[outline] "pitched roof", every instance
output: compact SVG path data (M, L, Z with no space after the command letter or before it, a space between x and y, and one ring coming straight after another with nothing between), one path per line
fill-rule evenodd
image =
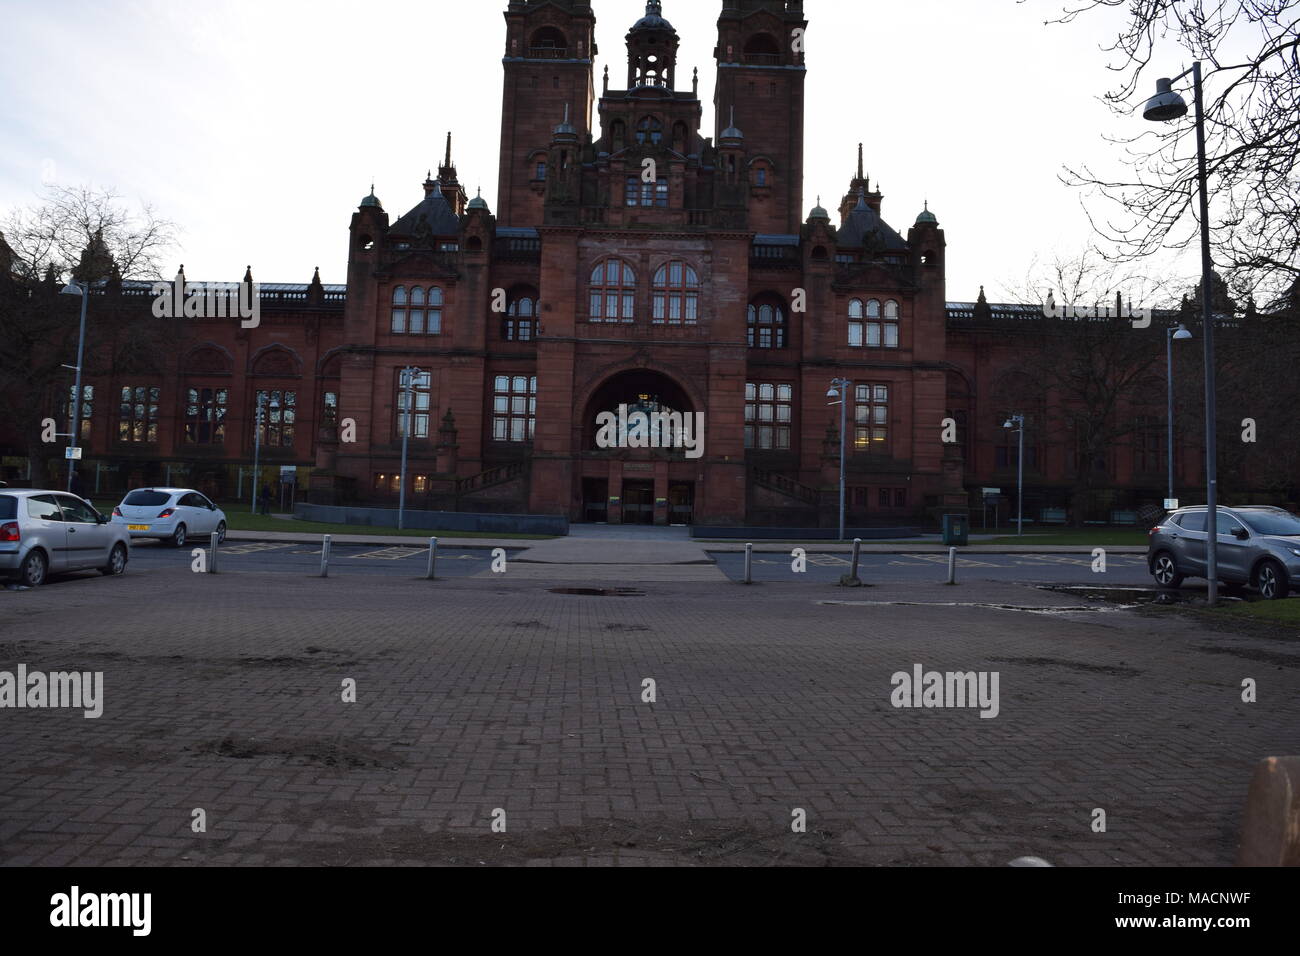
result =
M390 234L409 236L415 235L426 228L430 234L438 236L447 236L460 234L460 222L440 190L435 188L419 204L397 220L390 228Z
M857 206L852 210L843 226L837 233L837 244L841 247L859 247L864 245L864 240L871 239L871 243L892 251L905 251L909 248L905 240L894 230L883 221L877 213L860 198Z

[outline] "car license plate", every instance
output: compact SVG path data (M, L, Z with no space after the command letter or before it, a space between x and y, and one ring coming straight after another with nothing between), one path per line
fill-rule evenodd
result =
M130 531L148 531L151 527L148 525L132 524L128 526Z

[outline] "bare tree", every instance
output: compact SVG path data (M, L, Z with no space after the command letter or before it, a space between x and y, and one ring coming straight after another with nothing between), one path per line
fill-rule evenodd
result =
M172 248L175 226L145 207L142 213L131 212L113 192L82 188L52 189L46 202L13 211L5 218L0 255L9 262L0 277L0 407L11 417L12 427L34 461L33 474L42 478L58 445L41 441L42 421L54 414L59 433L67 433L71 423L60 409L71 394L72 381L67 366L76 361L78 332L77 299L57 295L63 274L70 272L87 281L158 278L161 258ZM162 359L155 356L160 338L180 341L186 332L177 321L154 320L150 314L112 309L87 326L85 368L90 377L111 371L125 353L157 366ZM108 298L95 297L92 309L108 304ZM134 349L122 345L133 342L145 343Z
M1105 47L1118 82L1103 98L1127 128L1142 127L1138 133L1106 138L1122 148L1125 173L1103 174L1086 165L1066 169L1063 181L1095 192L1105 203L1088 212L1112 259L1130 263L1164 249L1183 249L1199 237L1197 155L1192 121L1150 125L1135 116L1159 77L1176 75L1185 65L1177 50L1204 63L1206 141L1211 193L1212 243L1218 263L1241 298L1253 293L1260 300L1281 295L1300 278L1300 0L1069 0L1053 23L1071 23L1102 8L1124 8L1128 15L1113 44Z

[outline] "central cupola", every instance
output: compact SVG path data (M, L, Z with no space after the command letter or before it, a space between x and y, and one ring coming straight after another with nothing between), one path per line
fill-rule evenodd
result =
M675 71L679 42L679 37L671 23L662 16L662 3L657 0L650 0L646 6L646 14L634 24L627 36L628 56L628 89L654 87L675 90Z

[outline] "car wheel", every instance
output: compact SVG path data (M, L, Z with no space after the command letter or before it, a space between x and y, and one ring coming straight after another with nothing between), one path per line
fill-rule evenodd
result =
M1268 560L1261 564L1256 573L1256 586L1262 598L1269 600L1282 599L1287 597L1289 593L1289 583L1284 569L1276 561Z
M1179 572L1173 555L1167 552L1161 552L1154 557L1151 566L1151 573L1159 585L1168 588L1179 588L1183 582L1186 576Z
M178 548L183 548L187 540L187 532L185 524L179 524L175 530L170 540L173 547Z
M217 526L216 531L218 538L218 542L221 543L225 541L227 530L226 522L222 521Z
M100 569L101 573L106 576L113 576L123 574L126 568L128 557L126 545L119 542L112 549L107 564Z
M25 586L34 588L43 584L46 578L48 567L48 561L44 553L38 550L32 550L22 562L20 573L20 581Z

